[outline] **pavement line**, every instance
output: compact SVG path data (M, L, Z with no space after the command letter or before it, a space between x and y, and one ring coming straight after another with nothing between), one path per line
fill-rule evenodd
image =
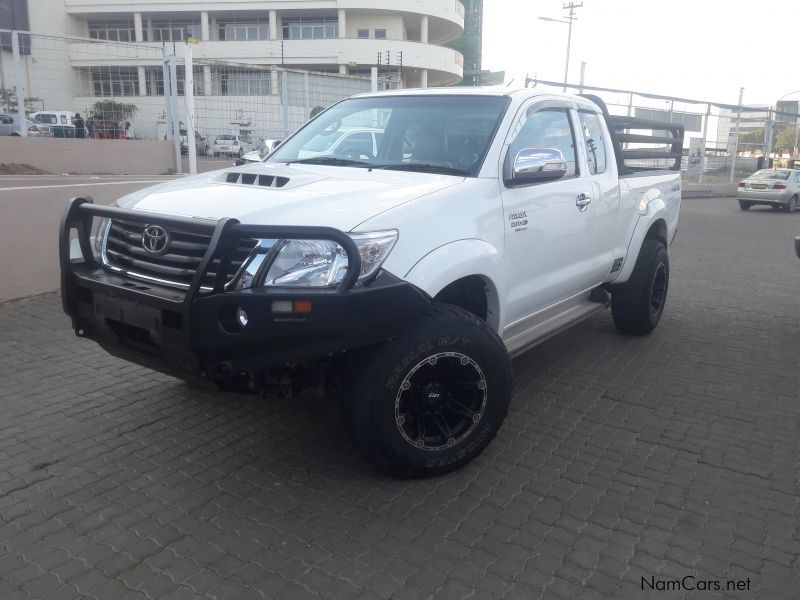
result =
M50 185L28 186L0 188L0 192L42 189L77 187L102 186L105 185L123 185L145 183L153 183L167 180L135 180L133 181L116 181L102 182L82 183L70 184Z

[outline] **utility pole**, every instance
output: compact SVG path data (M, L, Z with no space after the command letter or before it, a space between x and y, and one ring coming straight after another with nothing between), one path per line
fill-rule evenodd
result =
M563 92L566 93L567 89L569 66L569 62L571 43L571 34L573 21L578 19L575 16L575 9L583 7L583 2L577 3L572 1L567 4L564 4L563 7L565 10L569 9L568 22L568 37L566 54L565 69Z
M729 183L733 184L735 176L736 160L738 151L739 137L741 117L743 96L744 89L743 86L740 90L737 112L737 118L735 127L734 142L734 147L732 157L731 169Z
M566 53L565 68L564 83L562 92L566 93L567 89L571 43L572 23L577 20L575 13L576 9L583 7L583 2L577 3L573 1L563 5L563 10L570 10L566 20L556 19L548 17L538 17L540 20L565 24L568 24L568 36Z

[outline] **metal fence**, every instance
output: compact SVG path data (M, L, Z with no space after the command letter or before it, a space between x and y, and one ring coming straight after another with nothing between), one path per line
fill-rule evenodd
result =
M800 118L796 103L778 103L774 106L755 106L738 103L732 104L666 96L631 90L624 90L584 85L567 84L569 91L598 95L606 104L610 114L640 117L683 124L685 128L684 155L682 161L683 179L688 182L707 183L733 183L766 166L786 166L791 158L799 158L798 137ZM527 79L527 86L559 93L565 85L561 82Z
M257 148L264 139L283 139L318 111L350 95L377 88L378 78L285 69L275 65L257 64L257 56L244 63L193 58L191 43L133 43L0 30L0 111L5 117L25 114L35 127L19 118L6 128L7 134L114 139L172 140L175 146L177 171L196 171L197 163L194 156L187 158L194 138L197 161L227 159ZM82 116L76 128L76 114Z

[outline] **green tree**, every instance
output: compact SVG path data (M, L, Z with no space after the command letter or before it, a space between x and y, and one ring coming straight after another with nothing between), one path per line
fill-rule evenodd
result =
M0 88L0 104L5 112L16 112L17 104L16 87L11 87L9 88Z
M119 125L129 120L138 112L138 108L135 104L119 102L112 100L101 100L94 104L91 111L91 116L98 120L106 121L110 121Z
M739 139L739 144L763 144L764 140L765 132L765 128L761 128L748 131L740 134Z
M794 127L788 127L780 130L775 136L773 146L773 151L792 151L795 143L796 133L797 129Z

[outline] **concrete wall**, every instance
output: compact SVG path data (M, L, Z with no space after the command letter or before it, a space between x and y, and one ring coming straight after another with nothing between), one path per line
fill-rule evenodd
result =
M103 140L5 137L0 137L0 163L21 163L30 165L51 173L138 175L157 175L175 171L174 147L168 141L130 140Z
M0 302L58 289L60 273L58 258L58 239L60 219L69 199L76 196L91 195L96 204L110 204L118 198L142 188L159 183L162 179L153 177L113 178L102 178L93 181L86 177L24 176L18 178L0 177L0 207L3 216L0 220Z

